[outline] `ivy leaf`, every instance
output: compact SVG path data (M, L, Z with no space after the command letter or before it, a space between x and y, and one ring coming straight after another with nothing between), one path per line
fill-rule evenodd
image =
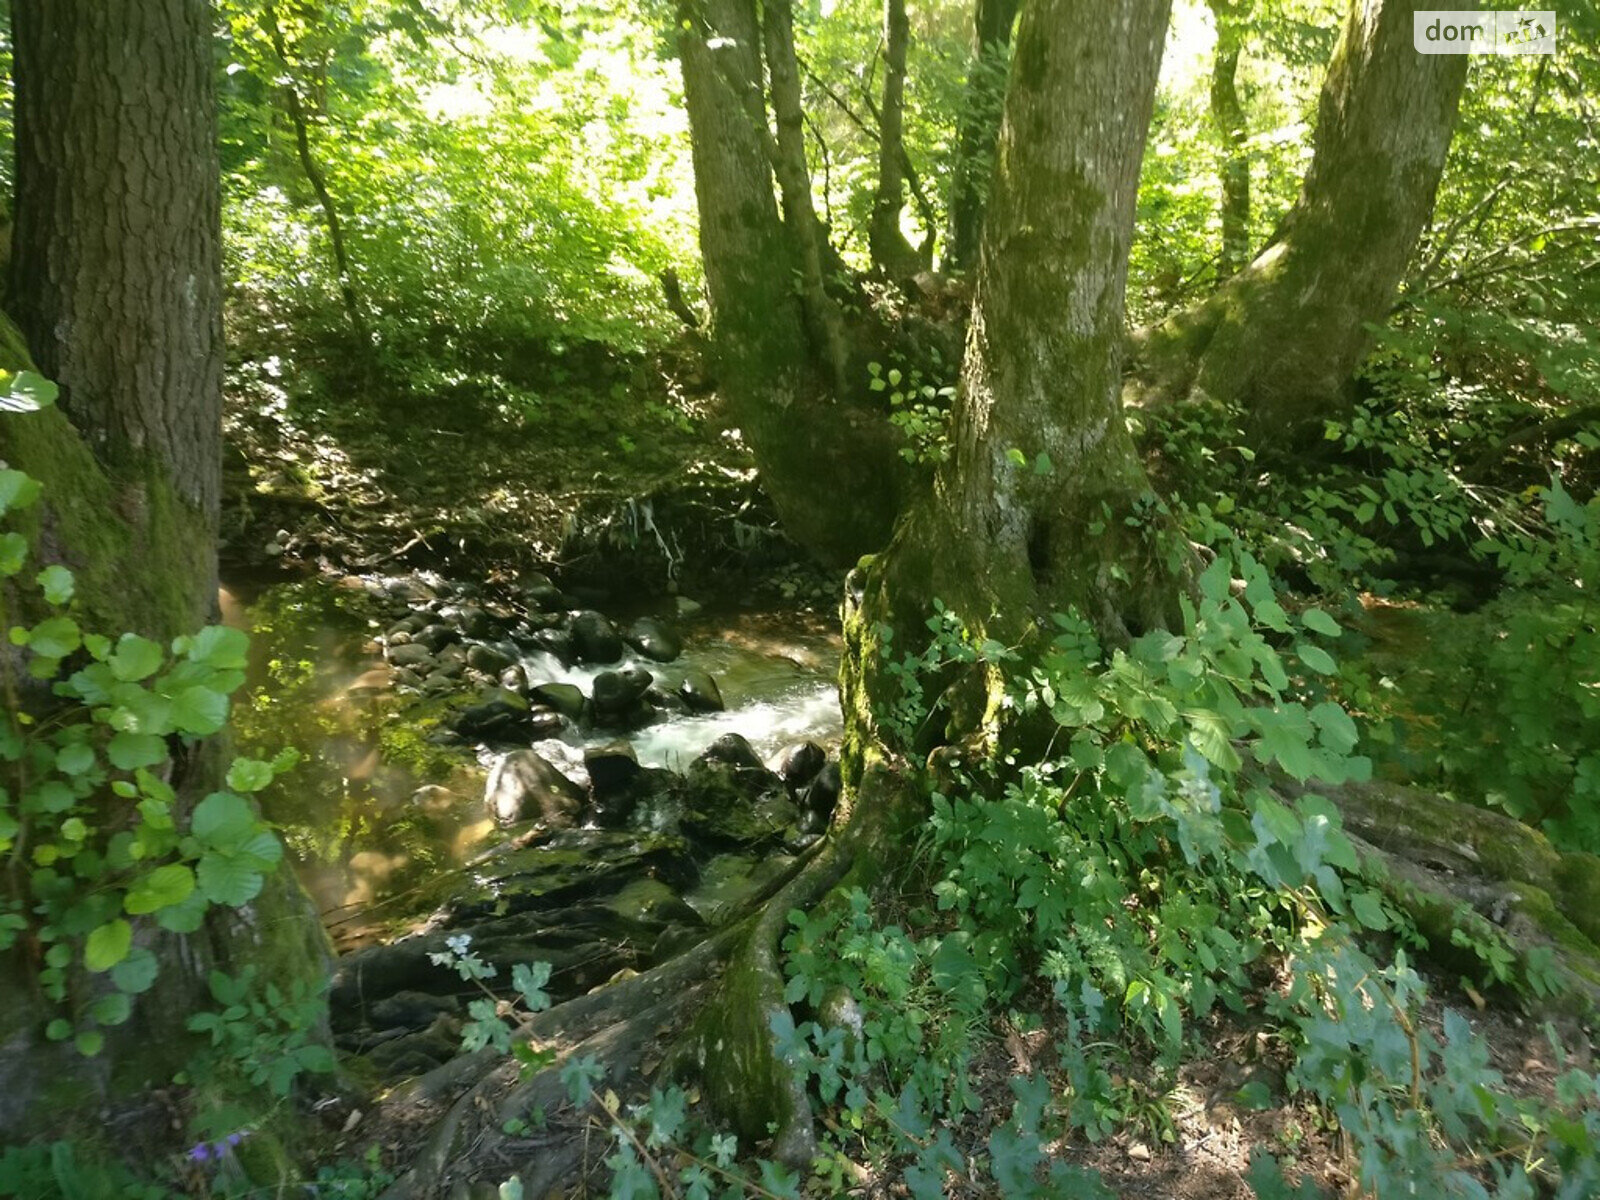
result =
M132 916L146 914L183 902L195 889L195 879L192 870L184 863L169 863L155 869L138 879L129 890L124 900L125 911Z
M91 931L86 939L84 957L85 966L92 972L103 972L113 967L127 956L131 947L132 931L130 924L125 920L118 918L101 925Z
M47 602L53 606L62 606L69 602L74 594L75 582L72 572L62 565L49 565L36 575L36 581L43 590Z

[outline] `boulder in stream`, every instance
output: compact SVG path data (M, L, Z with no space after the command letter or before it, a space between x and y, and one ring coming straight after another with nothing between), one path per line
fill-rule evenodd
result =
M714 762L751 770L766 775L770 775L764 763L746 738L738 733L730 732L720 736L711 743L696 760L696 764Z
M462 710L452 722L454 729L465 737L484 739L511 739L527 731L530 708L528 702L517 693L503 688L494 688L484 693L478 702Z
M778 772L792 795L798 795L817 775L823 768L827 759L826 751L814 741L808 740L788 747L779 758Z
M537 752L525 749L511 752L499 761L491 772L486 785L485 799L490 815L502 826L525 820L539 820L553 828L567 828L575 824L585 805L585 794L579 786Z
M395 666L416 669L425 673L431 670L436 664L433 656L426 646L415 643L391 645L388 650L389 661Z
M517 661L516 656L502 648L491 644L479 643L469 647L466 652L467 665L490 676L497 676L503 671L516 665Z
M641 667L630 666L617 670L602 671L594 678L591 688L592 703L598 717L609 718L631 715L653 682L652 674Z
M682 640L661 621L651 617L642 617L632 623L624 634L624 640L644 657L652 661L664 663L674 661L682 651Z
M580 721L584 714L586 700L581 689L574 684L566 683L544 683L530 689L530 699L549 708L574 721Z
M691 670L685 676L678 688L678 693L692 713L712 713L725 711L725 704L715 680L706 672L699 670Z
M616 663L623 655L623 641L608 618L593 609L578 612L573 618L570 627L575 654L579 661L600 664Z

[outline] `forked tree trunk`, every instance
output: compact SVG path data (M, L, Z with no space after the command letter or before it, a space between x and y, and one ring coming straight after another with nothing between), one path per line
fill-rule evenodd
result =
M1020 0L975 0L972 55L960 117L950 202L950 230L944 266L953 271L967 271L976 265L983 216L994 171L993 153L1005 94L1005 65Z
M900 222L904 202L906 153L903 132L905 79L910 38L910 26L904 0L884 0L885 74L879 120L878 181L869 229L869 248L874 268L887 278L906 281L922 269L921 256L905 237Z
M1152 530L1130 524L1150 489L1120 408L1123 302L1136 192L1169 5L1148 0L1038 0L1023 11L997 155L999 165L983 239L967 347L954 418L954 452L930 493L905 516L873 572L880 581L879 603L896 629L916 629L929 602L940 598L977 632L1009 641L1024 634L1036 616L1075 607L1113 640L1122 640L1174 614L1183 562L1169 563L1156 550Z
M799 89L787 3L768 4L763 25L752 0L681 0L679 44L691 138L702 252L711 310L708 346L721 393L753 450L764 484L789 534L824 561L842 565L883 544L900 501L896 434L881 414L851 403L855 391L865 392L865 362L854 362L839 307L827 294L825 233L812 208L802 137ZM776 130L770 125L764 79L770 74Z
M33 546L28 574L44 563L64 563L76 573L75 615L84 628L114 637L125 629L162 641L197 628L215 614L222 369L219 186L215 139L213 24L209 0L12 0L17 180L15 247L7 293L22 334L0 319L0 366L13 370L33 364L60 384L59 409L0 416L0 459L42 481L42 501L16 521ZM255 961L269 980L316 979L325 953L322 930L284 869L248 909L214 910L203 929L185 938L140 930L164 967L152 991L137 998L130 1023L107 1029L106 1049L92 1061L43 1036L46 1020L56 1014L37 988L38 965L19 948L0 956L0 1141L42 1127L61 1132L67 1114L91 1112L120 1092L170 1081L194 1047L184 1020L206 1004L205 972ZM181 800L191 802L220 784L219 751L202 745L172 775ZM25 623L38 617L32 590L7 588L7 617Z
M1156 404L1202 395L1241 404L1258 443L1290 449L1320 430L1322 419L1342 413L1352 399L1351 378L1368 346L1367 326L1387 313L1429 215L1449 147L1468 64L1466 56L1422 56L1413 47L1412 0L1354 0L1321 95L1313 160L1296 203L1266 249L1214 296L1141 337L1135 388L1142 401ZM1451 0L1444 8L1475 8L1468 0Z
M1217 273L1219 282L1232 276L1248 262L1250 242L1250 165L1247 149L1247 123L1237 87L1237 71L1244 38L1239 23L1248 11L1248 0L1209 0L1217 34L1209 96L1212 121L1221 146L1221 242Z

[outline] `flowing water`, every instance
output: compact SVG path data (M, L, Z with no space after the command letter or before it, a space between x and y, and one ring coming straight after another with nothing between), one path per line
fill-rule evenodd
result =
M279 825L303 882L342 949L406 926L425 890L484 851L496 832L483 807L484 779L498 757L510 748L438 744L436 729L445 705L395 690L374 638L393 620L373 602L379 581L311 579L223 597L228 618L255 635L249 693L235 705L240 752L260 756L292 744L304 755L302 764L264 798L268 816ZM673 624L684 640L684 654L671 664L639 662L670 690L694 669L714 677L728 709L717 714L668 716L628 735L641 764L681 769L721 734L740 733L768 760L796 741L837 742L841 725L835 682L840 645L834 623L806 613L708 610ZM586 731L569 725L561 736L533 746L582 784L584 746L616 740L616 732ZM532 682L573 682L587 694L600 667L564 665L550 655L530 652L522 662Z

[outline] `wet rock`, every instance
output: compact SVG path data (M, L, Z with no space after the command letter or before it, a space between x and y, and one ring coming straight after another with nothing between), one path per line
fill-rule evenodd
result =
M399 634L405 634L408 639L428 624L427 618L421 614L413 613L396 622L389 631L388 636L392 637Z
M823 819L824 824L834 811L842 790L842 779L839 763L830 761L818 773L801 798L801 806L806 812L815 814Z
M416 689L422 686L422 676L412 669L400 667L394 670L392 676L392 680L397 687Z
M694 670L687 673L678 688L678 694L683 700L691 712L698 713L722 712L726 708L716 682L707 672Z
M658 685L653 685L644 693L644 698L654 708L670 714L683 714L689 711L688 705L682 697L676 693L667 690Z
M389 647L388 660L396 666L417 669L425 673L433 669L436 663L432 653L423 645L412 643Z
M586 700L581 689L575 685L567 683L545 683L531 688L529 694L530 699L549 708L574 721L581 720L584 714Z
M591 794L598 808L606 800L623 794L640 774L641 768L632 745L623 739L585 750L584 761L591 783Z
M591 696L596 715L604 717L613 717L631 713L654 680L649 671L637 666L631 666L616 670L601 671L594 679L591 688Z
M527 727L530 710L528 702L516 693L503 689L495 689L484 695L480 702L462 710L452 722L453 728L464 737L485 739L490 738L511 739L520 735Z
M564 828L574 825L586 802L583 790L543 756L531 750L516 750L501 759L490 774L486 785L485 800L490 814L502 826L519 821L537 819L552 827Z
M466 661L467 665L490 676L497 676L506 669L516 665L515 657L504 650L488 644L474 644L466 650Z
M526 733L530 740L537 741L558 736L566 722L564 716L552 709L539 707L531 710L528 717Z
M774 881L787 870L794 860L783 854L762 857L741 853L723 853L713 857L704 865L694 886L683 893L683 900L709 923L715 924L726 918L739 903Z
M695 763L721 763L754 771L764 775L770 775L764 763L746 738L739 734L730 732L722 735L712 742L698 758Z
M533 647L551 655L564 666L569 666L578 660L573 635L565 629L553 628L536 629L528 640Z
M799 824L800 812L778 776L760 765L750 766L703 755L686 772L683 786L684 806L681 828L694 836L717 845L766 846L783 842Z
M518 579L517 590L524 604L530 608L546 611L553 611L564 607L565 597L545 573L529 572Z
M575 614L570 626L574 650L578 661L603 664L615 663L623 656L623 641L608 618L595 610L586 610Z
M684 596L677 596L675 602L676 611L680 617L690 617L700 612L703 606L694 600Z
M499 686L525 696L529 689L529 682L523 667L519 664L513 664L503 669L498 675Z
M479 639L490 639L498 634L497 622L485 609L475 606L463 606L454 615L457 624L467 636Z
M414 642L418 643L437 653L445 647L460 642L460 631L450 625L442 623L434 623L424 627L413 635Z
M683 901L675 890L659 879L643 878L631 882L618 893L605 902L605 907L627 920L642 924L676 924L694 926L704 925L701 916Z
M682 649L681 639L662 622L650 617L644 617L633 622L624 635L624 640L644 657L656 662L670 662L678 657Z
M827 756L825 750L815 742L810 740L788 747L780 756L778 772L792 795L798 794L815 778L825 765Z
M423 1074L450 1060L460 1049L461 1026L459 1021L449 1016L439 1016L426 1030L392 1039L373 1048L366 1056L374 1068L384 1076L395 1077Z

